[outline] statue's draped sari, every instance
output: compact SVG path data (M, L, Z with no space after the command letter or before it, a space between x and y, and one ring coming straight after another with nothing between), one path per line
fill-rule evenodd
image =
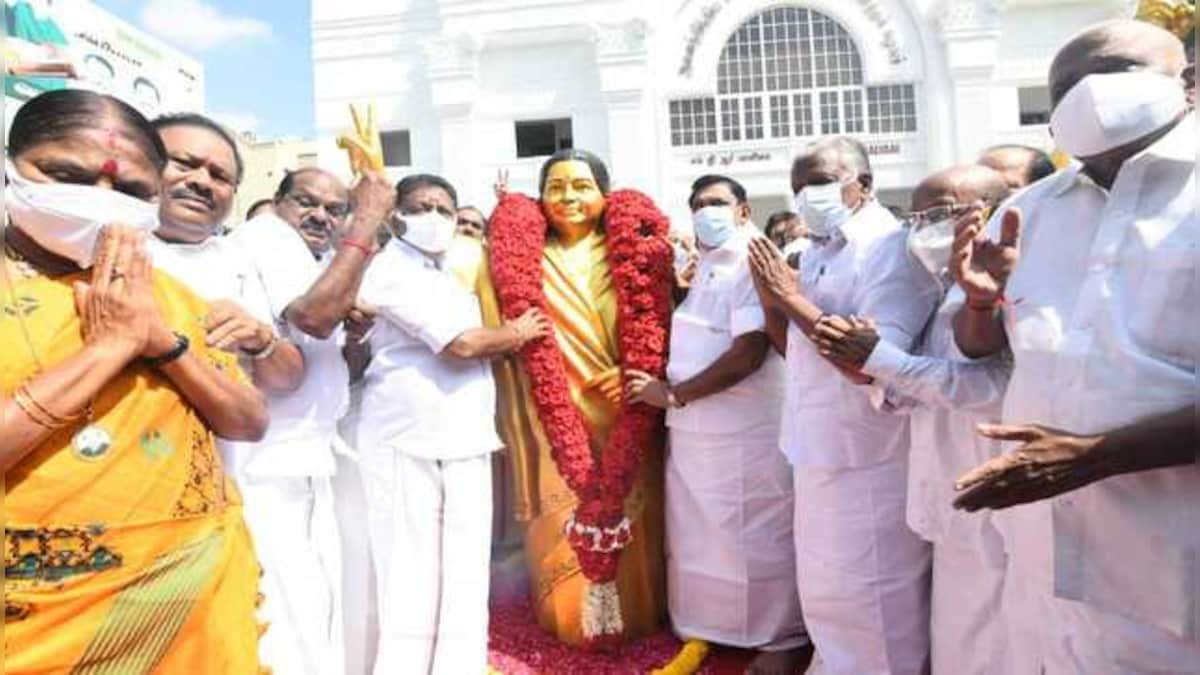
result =
M541 626L569 644L582 643L581 608L587 583L563 530L578 500L559 474L537 414L529 383L517 356L497 361L498 427L507 448L513 488L509 498L516 520L525 524L524 552L532 584L533 606ZM593 453L602 451L618 413L620 385L616 298L607 261L604 234L594 233L567 250L550 237L543 252L543 286L558 345L563 354L572 397L588 427ZM627 639L658 631L665 615L665 581L663 567L663 475L662 434L646 452L642 469L626 503L626 513L634 525L632 543L621 552L617 584ZM485 262L477 281L486 325L502 324L499 307Z

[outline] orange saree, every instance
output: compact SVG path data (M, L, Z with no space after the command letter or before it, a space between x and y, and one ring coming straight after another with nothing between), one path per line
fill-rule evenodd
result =
M259 570L242 516L239 495L224 474L209 429L166 379L151 369L134 362L106 386L96 399L94 421L112 437L111 446L85 454L71 443L81 423L57 431L5 475L5 673L255 673L258 669L255 611ZM42 362L48 368L82 348L80 322L75 310L71 281L87 279L84 273L56 279L40 277L16 281L0 295L0 343L6 352L0 365L0 386L9 394L38 369L21 325L22 319ZM205 350L203 319L208 306L171 278L157 273L154 288L169 325L189 336L193 352L243 379L232 355Z

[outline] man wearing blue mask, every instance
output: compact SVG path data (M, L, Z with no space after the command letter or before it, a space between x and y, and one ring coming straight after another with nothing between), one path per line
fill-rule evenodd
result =
M861 375L845 371L819 353L809 336L835 315L865 315L873 317L884 340L908 352L939 300L938 288L906 253L905 232L890 212L873 199L871 166L864 146L851 138L835 137L816 142L795 160L791 177L797 207L815 244L801 259L798 276L788 268L780 252L763 239L751 243L752 270L768 315L767 328L775 346L786 353L787 377L780 444L793 466L795 485L795 541L799 591L807 625L821 663L815 673L922 673L928 664L930 548L904 523L909 439L908 420L883 410L883 390Z
M666 473L666 519L669 610L675 632L681 637L760 651L748 671L756 675L796 673L809 643L803 626L796 586L794 551L778 544L792 539L793 491L789 464L778 450L779 402L783 391L783 361L770 350L762 308L753 285L747 259L748 243L758 235L743 186L727 176L707 175L694 181L689 201L700 259L686 298L673 314L667 383L631 370L628 390L633 399L668 410L669 446Z
M974 434L977 423L996 421L1007 382L1010 362L1006 352L975 361L962 356L954 344L952 318L964 301L962 292L956 288L948 268L956 216L979 204L992 209L1007 198L1009 191L1005 175L980 165L961 165L933 174L915 188L908 220L908 251L946 298L929 323L915 352L911 355L883 340L867 318L842 317L853 329L841 332L832 325L837 321L822 322L817 331L820 350L842 365L872 377L887 390L887 408L909 415L911 430L907 507L907 524L932 545L932 583L930 629L932 672L983 675L999 672L1006 653L1005 628L1000 610L1006 563L1002 539L991 519L957 512L952 507L954 480L965 471L998 453L998 443Z
M955 319L956 341L967 356L983 357L1010 347L1015 361L1000 424L979 429L988 438L1013 442L1013 449L961 477L957 505L968 510L1021 506L995 514L1010 556L1004 610L1014 647L1009 672L1199 672L1200 666L1200 467L1197 463L1197 369L1200 357L1196 192L1196 120L1189 114L1181 74L1185 65L1183 44L1169 32L1133 21L1112 21L1084 30L1057 53L1049 72L1055 142L1079 161L1019 195L986 225L977 211L960 218L951 267L967 299Z

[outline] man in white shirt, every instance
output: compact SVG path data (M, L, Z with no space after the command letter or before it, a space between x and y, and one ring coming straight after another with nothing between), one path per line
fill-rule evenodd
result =
M780 444L795 470L795 536L798 583L806 625L819 657L815 673L923 673L928 661L929 548L904 522L909 441L907 418L879 410L883 392L862 375L844 374L821 355L808 337L825 313L872 315L886 341L908 351L936 306L939 290L905 253L905 234L893 216L873 199L871 169L865 148L853 139L837 137L817 142L795 160L791 177L798 208L816 245L801 258L799 281L770 242L759 238L751 242L752 269L769 314L768 331L777 347L786 349L787 377Z
M339 673L344 671L340 606L340 544L331 488L335 467L332 451L337 421L346 407L347 377L335 333L355 294L370 248L365 244L343 247L324 270L302 236L319 241L318 230L331 231L348 214L351 196L336 178L317 170L288 175L274 213L242 225L236 236L220 237L215 234L229 210L239 171L235 145L219 126L197 115L162 117L156 123L171 160L165 173L159 232L151 247L157 265L185 280L218 308L238 301L255 308L259 323L277 327L289 340L276 339L251 358L255 366L288 357L293 370L290 386L265 387L273 422L259 443L225 443L222 449L226 467L242 491L245 512L263 570L261 619L271 627L260 640L261 661L281 673ZM369 177L358 183L354 196L358 207L350 236L369 243L390 212L391 190L383 178ZM249 339L260 329L241 317L211 329L210 340Z
M998 443L975 434L976 424L998 420L1011 362L1006 352L973 362L961 355L955 345L951 320L962 304L963 294L954 286L948 267L956 217L979 202L993 209L1007 198L1009 191L1004 175L982 166L967 165L950 168L925 179L914 191L908 222L908 254L925 269L946 298L927 326L917 349L911 355L883 340L868 322L851 316L824 322L818 328L818 346L836 362L871 377L887 390L887 405L896 411L910 413L911 441L908 484L907 521L912 529L932 544L931 645L931 672L970 675L1003 674L1006 651L1001 605L1006 559L1002 539L990 518L963 514L952 509L954 480L965 471L999 453Z
M749 240L756 235L744 186L727 176L706 175L694 182L689 200L700 259L686 298L673 314L666 383L632 370L627 391L633 400L668 409L669 449L666 471L666 517L668 598L674 631L683 639L697 639L761 652L748 669L752 674L793 673L804 658L807 644L796 586L794 550L778 544L792 541L793 491L790 467L778 449L780 410L774 403L783 395L783 362L769 346L762 307L750 276L747 252Z
M500 328L483 328L478 299L441 264L455 232L456 191L438 176L418 175L405 178L396 187L397 218L393 237L369 269L361 299L377 309L376 327L369 340L373 359L366 371L357 437L366 487L368 524L377 583L380 631L375 673L481 673L486 667L489 571L492 516L491 454L502 446L494 428L495 394L489 359L513 352L530 340L549 334L549 322L535 310Z
M1197 463L1200 342L1197 242L1200 230L1196 209L1196 120L1189 112L1180 75L1185 63L1183 45L1169 32L1134 21L1113 21L1087 29L1061 49L1050 67L1051 125L1057 144L1079 161L1019 195L986 225L977 211L959 220L952 268L967 298L955 319L956 339L964 354L979 358L1010 347L1015 363L1004 404L1003 425L981 428L988 437L1020 445L961 478L958 505L969 510L1023 506L996 514L1010 557L1004 612L1010 628L1010 672L1200 672L1200 467Z
M247 258L229 241L217 235L229 213L243 169L235 141L222 127L201 115L178 114L154 121L167 149L168 158L160 204L160 229L147 242L157 267L183 281L211 303L207 324L212 345L240 354L256 386L267 393L287 392L297 387L303 375L303 356L293 342L277 335L262 286Z

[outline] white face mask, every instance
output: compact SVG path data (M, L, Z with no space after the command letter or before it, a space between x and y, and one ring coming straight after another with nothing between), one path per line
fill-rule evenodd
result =
M954 238L954 227L955 221L952 217L946 219L916 227L909 231L907 239L907 248L911 255L932 275L939 278L948 267L951 255Z
M711 249L718 248L728 241L736 232L738 226L736 220L734 208L726 206L708 206L693 212L693 223L695 235L698 242Z
M437 254L445 252L449 247L455 235L456 225L454 220L433 209L419 214L399 214L398 218L404 223L405 229L401 237L411 245L426 253Z
M825 238L832 237L853 214L850 208L845 205L842 196L843 183L833 182L823 185L807 186L795 195L795 209L804 221L811 236Z
M1059 102L1053 111L1050 122L1054 140L1061 149L1077 158L1092 157L1137 140L1162 128L1178 117L1187 105L1184 89L1178 80L1150 71L1125 72L1088 75L1078 82Z
M5 208L12 223L47 251L73 261L83 269L90 267L94 260L94 249L102 229L109 224L120 224L150 233L158 227L158 208L156 204L138 199L117 191L93 186L62 183L37 183L22 177L11 162L6 162Z

